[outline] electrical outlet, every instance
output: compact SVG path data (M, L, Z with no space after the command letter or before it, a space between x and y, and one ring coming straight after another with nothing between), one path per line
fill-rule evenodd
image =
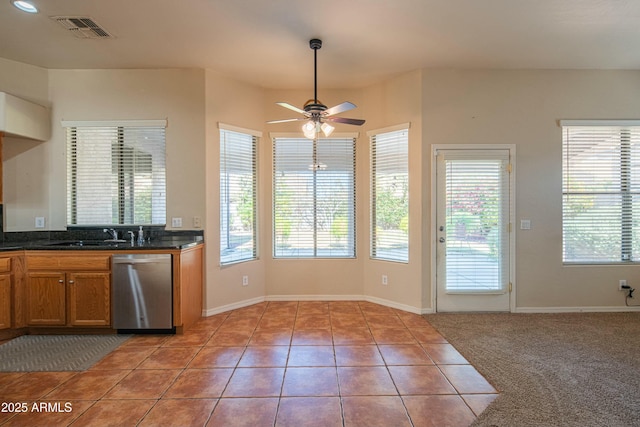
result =
M45 217L36 217L35 220L35 228L45 228Z
M245 276L242 276L242 286L248 286L249 284L249 277L247 275L243 275Z
M201 228L202 226L201 221L201 217L197 216L194 216L193 219L193 227L196 228Z
M619 289L620 291L624 291L624 290L628 289L627 281L626 279L622 279L620 280L619 281Z
M183 227L182 226L182 218L180 217L173 217L172 220L172 227L177 228Z
M382 275L382 285L388 285L388 279L387 275Z

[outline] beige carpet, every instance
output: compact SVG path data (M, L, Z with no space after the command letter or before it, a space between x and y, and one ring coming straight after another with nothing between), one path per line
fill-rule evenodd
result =
M500 395L475 422L474 426L640 426L640 312L630 313L505 314L440 314L426 315L427 320L477 368L499 390Z

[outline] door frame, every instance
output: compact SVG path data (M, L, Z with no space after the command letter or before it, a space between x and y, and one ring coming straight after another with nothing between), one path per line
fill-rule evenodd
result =
M469 150L498 149L508 150L510 159L511 170L509 176L509 249L509 312L514 312L516 305L516 263L515 250L516 246L515 207L516 190L515 186L516 180L516 144L432 144L430 153L431 159L431 191L430 200L431 204L430 233L430 247L431 251L430 262L430 272L431 302L432 312L438 312L437 305L437 207L436 199L437 195L437 185L436 172L437 174L436 154L438 150Z

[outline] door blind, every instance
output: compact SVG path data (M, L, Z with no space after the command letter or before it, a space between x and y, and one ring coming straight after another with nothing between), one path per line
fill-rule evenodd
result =
M445 199L446 289L447 293L488 293L505 292L508 281L508 251L502 249L508 247L508 233L509 211L508 201L509 184L507 167L509 160L509 153L505 150L495 150L475 153L471 150L466 150L463 154L447 151L445 158Z

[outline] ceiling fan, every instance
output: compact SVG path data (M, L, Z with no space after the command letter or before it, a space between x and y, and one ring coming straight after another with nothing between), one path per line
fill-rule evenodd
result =
M333 107L329 108L318 100L317 93L317 52L322 46L322 41L319 39L311 39L309 43L310 48L314 50L314 98L306 102L302 109L285 102L279 102L275 104L304 115L303 117L289 119L268 121L269 124L299 121L306 121L302 128L305 138L314 139L321 130L327 138L335 128L327 122L340 123L359 126L365 123L365 120L339 117L334 116L357 107L352 102L344 102Z

